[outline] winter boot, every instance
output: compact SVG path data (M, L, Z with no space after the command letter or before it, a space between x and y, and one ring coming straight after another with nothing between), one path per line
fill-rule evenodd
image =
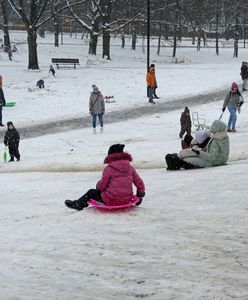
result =
M14 157L12 155L9 161L10 162L14 162Z
M86 207L88 207L88 203L86 202L86 198L85 200L83 197L78 200L65 200L65 205L70 208L77 210L81 210Z
M228 127L227 132L232 132L232 130L233 129L229 128Z
M232 132L236 132L236 129L234 128L233 127Z

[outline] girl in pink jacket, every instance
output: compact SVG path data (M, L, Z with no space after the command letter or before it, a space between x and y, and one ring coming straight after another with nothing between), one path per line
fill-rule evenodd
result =
M141 200L135 205L139 205L145 195L145 187L142 179L137 173L130 163L132 159L131 155L123 151L125 145L121 144L114 144L109 148L108 152L108 156L105 158L104 163L107 164L102 174L102 178L97 184L96 189L91 189L79 199L74 201L70 200L66 200L65 203L66 206L77 210L81 210L88 206L88 200L93 199L100 202L113 206L122 205L129 203L132 197L133 193L132 185L134 184L137 189L137 195Z

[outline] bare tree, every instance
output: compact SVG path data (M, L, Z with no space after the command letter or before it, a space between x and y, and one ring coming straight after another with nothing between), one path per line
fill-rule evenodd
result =
M4 46L6 49L10 49L11 47L9 31L8 26L8 15L7 4L7 0L0 0L1 8L2 10L3 22L4 40Z

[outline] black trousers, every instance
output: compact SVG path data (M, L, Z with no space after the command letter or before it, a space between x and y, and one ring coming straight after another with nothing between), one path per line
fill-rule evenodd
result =
M184 161L178 157L176 153L172 153L174 154L168 154L165 156L165 160L167 164L167 170L178 170L182 168L186 169L186 170L190 169L194 169L198 168L198 167Z
M9 154L11 158L17 157L15 158L20 159L20 155L18 147L18 145L14 144L9 144Z
M83 196L78 199L78 200L84 202L82 203L87 203L88 201L88 200L92 199L102 203L104 203L104 201L102 199L101 195L101 191L97 189L91 189L87 191Z

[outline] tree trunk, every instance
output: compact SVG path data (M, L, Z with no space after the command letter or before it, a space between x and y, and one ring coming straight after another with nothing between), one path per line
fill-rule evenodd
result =
M121 48L124 49L125 47L125 35L123 32L121 35L121 39L122 43L121 44Z
M217 0L216 13L216 30L215 34L216 46L216 55L219 55L219 40L218 36L219 22L219 0Z
M88 53L92 55L96 55L97 45L98 40L98 36L93 33L91 33L90 36L89 47L89 51Z
M160 31L158 38L158 42L157 55L160 55L161 43L161 33Z
M132 34L132 48L131 46L132 50L135 50L136 48L136 36L137 38L135 30Z
M37 34L36 30L30 30L30 29L27 31L28 35L28 42L29 56L29 60L28 69L34 69L32 70L39 69L38 61L37 50Z
M54 19L54 25L53 23L54 27L54 45L55 47L59 47L59 24L57 16L55 16Z
M109 61L110 59L110 35L108 30L105 30L103 33L103 43L102 54L102 58L104 58L106 56Z
M6 4L6 0L2 0L1 3L3 19L4 27L3 32L4 30L4 47L10 49L11 49L10 39L8 27L8 18Z

